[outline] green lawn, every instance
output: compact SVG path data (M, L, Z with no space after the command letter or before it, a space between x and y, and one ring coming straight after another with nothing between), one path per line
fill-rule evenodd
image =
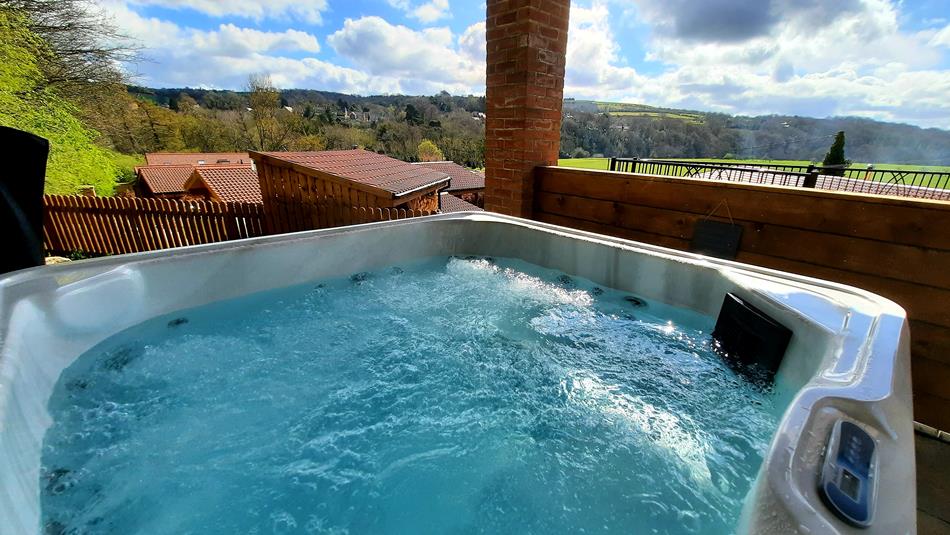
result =
M799 165L806 166L815 162L796 160L737 160L715 159L669 159L683 162L698 161L735 164L756 165ZM559 159L558 166L605 170L609 168L609 158L578 158L576 159ZM950 172L950 166L925 166L909 164L873 164L877 169L884 169L937 172ZM860 168L866 167L867 163L854 163L851 167Z

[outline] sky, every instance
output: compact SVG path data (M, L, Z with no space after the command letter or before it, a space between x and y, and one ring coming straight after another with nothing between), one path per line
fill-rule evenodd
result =
M748 115L857 116L950 130L950 0L575 0L571 6L565 96ZM453 94L485 94L485 0L98 0L120 30L141 46L145 60L125 66L139 84L154 87L192 87L242 89L251 74L269 74L277 87L315 89L365 95L389 93L430 94L445 90Z

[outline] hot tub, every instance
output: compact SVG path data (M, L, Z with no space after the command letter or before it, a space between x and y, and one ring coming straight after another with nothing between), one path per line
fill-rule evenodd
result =
M61 373L86 351L119 332L153 318L215 302L328 278L345 276L422 258L472 255L515 258L648 299L716 318L729 295L793 333L770 390L778 423L764 459L743 503L738 530L751 533L910 533L916 531L915 480L908 329L904 311L892 302L856 288L490 213L445 215L254 239L79 262L21 271L0 279L0 509L0 535L41 532L41 459L44 436L53 423L48 404Z

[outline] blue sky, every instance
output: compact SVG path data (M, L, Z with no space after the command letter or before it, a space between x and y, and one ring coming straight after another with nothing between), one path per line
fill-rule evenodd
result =
M936 0L579 0L572 2L566 96L745 114L854 115L950 129L950 1ZM268 73L280 87L310 88L362 94L389 93L429 94L445 89L454 94L484 94L484 0L100 0L102 7L114 17L117 26L142 46L149 61L127 66L144 86L241 88L250 74Z

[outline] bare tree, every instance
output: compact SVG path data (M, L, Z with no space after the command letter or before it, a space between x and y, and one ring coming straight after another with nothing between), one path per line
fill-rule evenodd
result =
M50 53L41 57L41 65L47 85L56 89L61 96L77 100L90 95L97 88L126 81L119 64L138 59L138 47L119 31L105 12L89 0L0 0L0 8L14 11L25 15L30 30L45 41Z
M250 110L249 117L250 126L245 122L245 129L248 133L252 144L259 150L270 151L286 149L288 137L294 129L297 116L281 106L280 92L273 84L271 78L267 75L256 74L249 77L248 86Z

